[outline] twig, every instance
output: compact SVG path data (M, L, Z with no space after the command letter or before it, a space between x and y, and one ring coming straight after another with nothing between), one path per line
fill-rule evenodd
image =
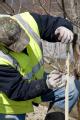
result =
M41 7L42 7L46 14L50 15L50 14L43 6L40 0L38 0L39 3Z
M5 2L7 1L3 0L3 4L4 3L11 9L12 13L9 14L11 15L15 14L14 9L7 3ZM8 14L10 13L8 12L7 12L5 8L1 8Z
M75 23L74 22L67 13L66 10L64 11L66 18L68 18L72 24L80 29L80 26ZM60 9L63 11L63 9L59 2L56 0L57 3Z

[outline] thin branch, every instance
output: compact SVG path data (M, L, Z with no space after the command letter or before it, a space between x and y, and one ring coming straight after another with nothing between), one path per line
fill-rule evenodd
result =
M65 9L65 16L69 19L72 24L80 29L80 26L73 21L67 13ZM59 2L56 0L57 3L60 9L63 11L63 9Z
M50 14L43 6L40 0L38 0L39 3L42 8L45 12L46 14L50 15Z
M5 3L4 6L5 7L1 6L4 11L9 15L11 15L15 14L14 10L8 3L7 4L5 0L3 0L2 3ZM11 13L7 11L6 10L6 6L11 9L12 12Z
M53 1L50 0L49 7L49 14L51 11L51 2Z
M22 12L21 11L22 6L22 2L23 1L19 0L19 8L18 13Z
M66 12L65 7L64 0L60 0L62 1L62 5L63 13L64 18L66 18Z

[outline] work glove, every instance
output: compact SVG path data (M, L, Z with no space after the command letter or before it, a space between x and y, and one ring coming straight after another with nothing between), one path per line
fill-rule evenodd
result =
M63 43L71 43L73 40L73 32L65 27L61 26L62 27L58 27L55 31L55 35L58 35L58 40L62 42Z
M58 89L65 86L66 84L66 76L65 78L61 76L63 76L63 73L62 73L58 71L55 70L51 72L47 77L46 83L49 89L55 90L53 89ZM65 79L65 80L64 81L64 79Z

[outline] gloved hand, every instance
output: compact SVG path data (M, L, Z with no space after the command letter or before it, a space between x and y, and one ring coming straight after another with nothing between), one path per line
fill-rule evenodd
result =
M55 31L55 35L60 35L57 37L59 38L57 39L63 43L69 43L67 42L71 43L73 40L73 32L65 27L61 26L62 27L58 27Z
M55 70L51 72L47 77L46 83L49 89L54 89L52 90L57 89L58 89L65 86L66 84L66 77L64 78L65 80L63 80L63 76L62 78L63 74L60 72Z

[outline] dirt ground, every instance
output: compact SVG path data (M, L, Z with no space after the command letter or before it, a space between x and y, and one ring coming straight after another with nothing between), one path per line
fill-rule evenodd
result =
M35 107L34 105L34 112L33 113L29 113L28 116L27 120L44 120L45 116L47 112L47 106L45 106L39 105L39 107Z
M46 116L47 110L48 109L47 106L43 105L39 105L39 107L35 107L34 105L34 112L27 114L28 116L27 115L26 120L44 120L45 116ZM71 118L68 120L80 120L78 118L78 114L76 104L75 106L70 114L69 118ZM54 111L54 110L53 109L53 111Z

